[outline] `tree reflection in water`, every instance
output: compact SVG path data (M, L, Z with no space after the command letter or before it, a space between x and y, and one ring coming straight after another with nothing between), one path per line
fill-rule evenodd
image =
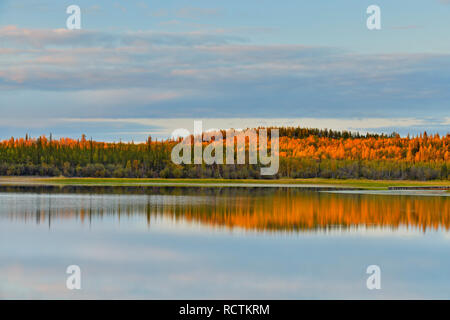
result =
M238 228L256 231L300 232L340 229L345 230L356 227L383 228L397 229L401 227L416 228L425 231L432 229L442 229L448 231L450 226L450 197L431 196L352 194L327 193L286 188L240 188L144 187L100 187L96 186L58 187L13 186L0 188L0 219L7 219L50 224L52 220L75 219L83 223L108 216L117 218L145 216L149 225L154 217L162 217L177 221L186 221L214 227ZM15 197L19 192L22 197Z

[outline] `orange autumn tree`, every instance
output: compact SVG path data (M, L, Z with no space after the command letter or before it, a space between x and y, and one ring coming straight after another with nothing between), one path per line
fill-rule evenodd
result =
M450 153L450 134L442 136L424 133L413 137L402 137L396 133L389 135L369 134L363 135L351 132L289 127L278 128L280 135L280 170L275 177L260 176L260 165L176 165L170 161L171 149L179 142L170 139L159 141L149 138L143 143L101 142L88 139L83 135L81 139L61 138L56 140L51 136L12 138L0 142L0 175L20 175L102 177L152 177L175 178L276 178L284 177L303 178L321 177L326 178L410 179L422 180L439 179L449 179ZM221 131L225 141L226 131ZM204 142L204 147L210 143Z

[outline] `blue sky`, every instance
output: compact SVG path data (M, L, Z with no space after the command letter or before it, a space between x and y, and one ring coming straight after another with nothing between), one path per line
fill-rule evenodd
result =
M193 119L204 120L206 128L246 127L261 124L284 124L379 132L416 133L425 130L444 134L450 131L450 43L448 33L450 29L450 0L378 1L188 1L86 1L0 0L0 110L3 116L0 120L0 137L48 134L77 137L83 132L96 139L144 141L146 135L165 137L178 127L192 128ZM66 7L75 3L81 7L82 30L65 31ZM382 31L369 31L366 27L366 7L374 3L381 7Z

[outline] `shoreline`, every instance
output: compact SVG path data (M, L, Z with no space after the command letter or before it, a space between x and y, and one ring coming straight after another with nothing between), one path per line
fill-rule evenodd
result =
M38 186L135 186L176 187L247 187L251 188L258 187L272 187L276 188L281 187L323 190L388 190L392 188L399 188L421 190L428 190L431 188L446 188L450 189L450 181L435 180L429 181L393 180L387 180L325 179L321 178L301 179L288 179L266 180L244 179L240 180L222 179L172 179L150 178L76 178L54 177L28 177L22 176L6 177L0 177L0 186L28 186L33 185Z

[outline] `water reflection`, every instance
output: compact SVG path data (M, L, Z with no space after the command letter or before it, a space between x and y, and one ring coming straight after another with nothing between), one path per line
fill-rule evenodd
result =
M448 231L450 227L450 197L437 197L390 195L322 193L285 188L186 188L164 187L87 187L0 187L0 219L5 219L29 223L46 224L52 229L52 221L69 219L87 223L109 216L118 220L126 218L145 217L149 227L155 217L167 218L176 222L186 221L214 227L239 228L256 231L301 232L313 232L327 230L345 230L356 227L397 229L402 227L419 229L423 231L441 229Z

